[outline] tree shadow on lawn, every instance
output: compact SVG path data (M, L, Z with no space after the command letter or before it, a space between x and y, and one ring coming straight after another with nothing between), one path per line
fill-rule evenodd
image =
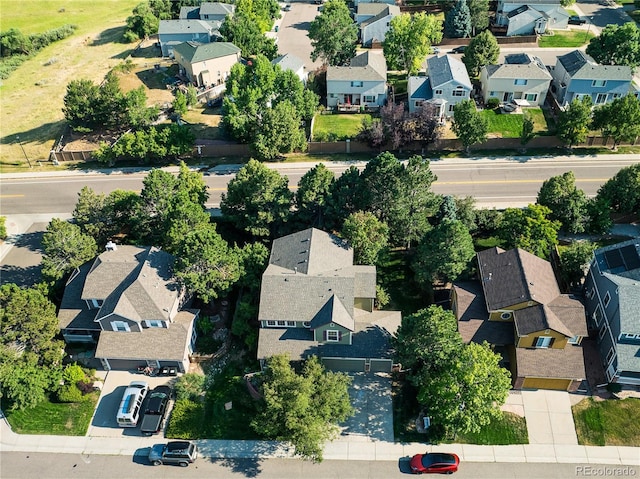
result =
M120 43L125 44L124 37L123 35L125 30L124 26L120 26L107 29L99 33L89 44L91 46L100 46L105 45L111 43Z
M63 120L53 122L45 123L31 129L0 137L0 144L18 144L18 136L20 142L24 146L29 143L33 143L41 145L49 141L58 139L65 130L66 126L66 122Z

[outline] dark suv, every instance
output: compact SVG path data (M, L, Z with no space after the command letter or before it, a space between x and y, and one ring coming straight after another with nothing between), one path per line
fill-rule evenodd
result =
M165 444L157 444L152 447L149 456L149 460L154 466L165 464L177 464L183 467L187 467L191 463L195 461L197 457L197 449L196 445L188 441L172 441Z
M159 432L162 426L162 422L167 411L167 406L172 394L171 388L163 385L155 388L148 394L147 404L141 424L141 432L146 435L150 435Z
M577 15L573 15L569 17L568 24L573 25L582 25L586 23L586 20L582 19L578 16Z

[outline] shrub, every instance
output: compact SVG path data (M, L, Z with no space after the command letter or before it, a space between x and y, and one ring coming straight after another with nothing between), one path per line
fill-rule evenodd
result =
M3 240L7 238L6 221L6 217L4 216L0 216L0 240Z
M487 101L487 108L491 109L495 109L500 105L500 101L498 98L494 97L490 97Z
M68 403L73 403L82 401L83 397L82 391L74 384L70 384L62 387L58 392L57 397L59 402Z
M205 377L199 374L193 373L186 373L176 381L175 388L176 398L179 400L183 399L186 400L198 400L204 391L204 385Z
M205 412L203 403L183 398L178 398L174 405L166 432L166 436L169 438L194 439L199 437L203 428Z

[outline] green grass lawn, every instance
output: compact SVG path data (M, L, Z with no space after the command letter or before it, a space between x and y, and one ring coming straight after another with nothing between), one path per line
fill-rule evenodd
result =
M371 118L371 114L332 114L330 115L316 115L314 125L313 135L314 139L317 137L331 138L337 141L354 138L358 133L362 124L362 120L366 118Z
M618 400L595 401L591 398L586 398L572 408L579 444L583 445L608 446L640 446L640 421L634 420L640 417L640 400L633 398Z
M474 247L476 251L480 251L491 248L496 247L502 247L502 242L499 238L491 236L492 237L486 237L478 238L474 239Z
M459 434L454 442L459 443L485 445L529 444L526 423L524 418L512 413L503 411L501 415L496 419L492 420L488 425L484 427L477 433Z
M484 110L480 113L488 120L489 125L488 129L489 133L497 134L503 138L517 138L521 135L523 120L523 114L507 114L503 113L498 109L494 110ZM547 124L545 116L540 108L527 108L526 110L531 116L534 122L534 131L538 134L546 134L548 130Z
M84 401L77 403L57 403L46 401L39 404L34 408L22 411L5 410L6 416L14 432L21 434L41 434L54 435L85 436L100 393L96 392L86 396Z
M577 48L587 43L596 36L593 32L578 30L566 31L561 31L555 30L552 35L543 35L539 37L538 46L542 48Z
M387 77L388 83L394 87L394 92L396 95L405 94L407 93L407 87L408 81L406 72L388 72Z

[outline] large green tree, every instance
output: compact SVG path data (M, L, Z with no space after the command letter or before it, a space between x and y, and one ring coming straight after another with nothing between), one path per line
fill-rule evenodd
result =
M235 14L239 14L244 16L249 20L256 23L262 33L268 32L272 29L275 19L280 18L280 7L277 0L239 0L235 2L236 8Z
M335 179L334 173L327 168L323 163L319 163L304 174L298 183L298 188L295 195L295 201L297 209L297 218L303 225L323 228L325 223L328 199L331 193L331 189Z
M466 67L471 77L478 77L483 66L497 63L499 57L500 49L496 39L490 30L484 30L474 38L470 42L464 53L462 60Z
M539 190L536 203L548 207L551 211L549 218L560 222L563 229L570 233L580 233L584 231L589 221L587 207L588 200L583 190L577 188L575 184L575 176L571 170L560 175L552 177L544 181L542 186Z
M405 13L391 19L389 31L386 33L383 45L383 50L389 69L406 71L408 75L415 73L420 69L422 63L430 50L431 45L438 44L442 39L442 21L433 15L427 15L423 12L412 15Z
M278 49L274 39L264 35L257 22L252 21L251 16L237 11L233 16L227 18L220 27L220 33L225 42L230 42L240 48L244 58L248 58L256 56L260 54L271 60L277 56Z
M445 14L444 29L445 35L450 38L466 38L470 36L472 31L471 14L466 0L457 0L451 9Z
M475 254L473 240L467 228L461 221L446 219L437 226L425 234L418 247L412 266L415 272L416 280L424 286L430 288L433 282L438 281L448 282L455 281L468 267Z
M96 256L97 252L96 241L89 235L83 234L79 226L57 218L53 218L47 227L42 239L43 256L42 263L42 275L48 281L55 282L63 278L72 271Z
M304 131L300 128L301 120L300 113L289 100L277 103L273 108L269 108L261 115L260 128L251 144L253 150L257 158L261 160L271 161L280 158L283 153L289 153L295 150L301 151L305 151L307 147Z
M388 224L397 208L398 202L402 194L402 177L404 168L401 162L390 152L385 152L378 155L373 159L369 161L361 175L363 201L366 206L364 210L372 212L379 220Z
M348 390L351 380L347 374L326 371L317 357L312 356L306 360L300 374L295 371L289 363L289 357L285 355L278 355L269 358L265 372L263 386L264 402L258 415L251 423L251 427L260 434L272 439L290 442L295 448L295 454L318 463L324 459L322 455L325 442L334 438L338 432L338 425L354 413L350 403Z
M369 212L357 212L348 216L345 221L342 228L341 233L344 238L348 240L354 251L354 263L362 265L378 265L386 250L389 238L389 229L387 225L379 220L376 216Z
M592 57L598 63L606 65L623 65L634 67L640 65L640 30L635 22L629 22L622 25L610 24L605 27L598 36L591 39L586 49L586 53Z
M467 5L468 5L471 17L472 36L476 36L476 34L485 30L489 27L489 0L467 0Z
M471 145L484 142L487 138L488 128L488 120L478 112L473 100L465 100L454 106L454 113L452 129L462 143L465 150L468 154Z
M231 220L236 227L257 237L273 237L288 219L292 203L293 195L288 188L288 180L286 176L282 176L276 171L253 159L246 164L228 184L227 192L222 194L220 206L222 214Z
M590 263L593 258L593 253L598 245L587 240L573 242L567 247L563 249L560 258L560 275L569 287L579 287L588 272Z
M127 17L126 22L126 28L124 36L125 40L129 42L133 42L141 39L145 39L158 32L159 23L159 19L155 14L148 2L142 2L133 9L131 16Z
M506 248L521 248L542 258L547 258L552 247L557 244L557 233L561 226L561 222L550 220L551 210L545 206L531 204L524 208L509 208L505 210L501 218L497 233Z
M329 0L323 6L322 12L310 23L308 36L311 40L311 44L313 48L311 55L313 61L320 58L324 64L332 66L344 65L355 56L358 33L358 27L353 21L346 3L342 0Z
M365 204L362 192L362 181L361 174L358 168L352 165L339 176L331 186L330 191L330 195L327 201L327 221L330 226L337 230L341 229L344 220L351 214L365 209Z
M558 116L557 127L557 136L570 148L574 145L585 141L587 137L589 130L591 118L591 108L592 104L591 97L587 96L580 100L575 98Z
M621 169L598 190L597 199L606 201L609 204L612 211L619 213L636 213L640 212L640 163L638 163Z
M604 137L613 139L613 149L615 150L618 144L622 142L634 143L638 136L640 136L640 100L634 94L628 94L623 97L614 99L613 101L597 107L593 112L593 118L592 127L601 130Z

